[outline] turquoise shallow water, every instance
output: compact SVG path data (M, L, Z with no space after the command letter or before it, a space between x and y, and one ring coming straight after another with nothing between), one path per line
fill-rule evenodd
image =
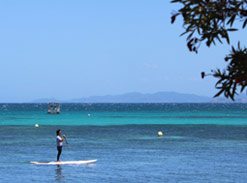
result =
M228 183L245 183L247 179L247 121L247 105L243 104L226 105L220 104L62 104L62 113L58 115L50 115L46 113L47 108L46 104L0 104L0 182L88 182L92 183L105 182L166 182L203 183L207 182ZM41 166L30 164L30 161L54 161L56 157L55 130L61 128L66 135L71 147L64 146L61 157L61 161L99 159L96 163L88 165ZM164 137L157 137L157 131L163 131ZM33 127L37 122L41 126L38 128Z
M62 104L61 114L57 115L47 115L47 104L0 104L0 125L32 125L36 124L45 125L96 125L100 126L109 125L143 124L200 124L243 125L247 125L247 104Z

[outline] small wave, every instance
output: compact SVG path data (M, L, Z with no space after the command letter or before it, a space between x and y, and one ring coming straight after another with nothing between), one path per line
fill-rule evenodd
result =
M247 116L98 116L101 118L109 118L122 119L120 118L127 119L148 119L146 118L153 119L178 119L180 118L185 119L183 118L192 119L207 119L209 118L216 119L214 118L219 119L227 118L230 119L236 119L247 118Z

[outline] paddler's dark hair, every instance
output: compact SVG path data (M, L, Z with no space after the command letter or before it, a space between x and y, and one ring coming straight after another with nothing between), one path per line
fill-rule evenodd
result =
M56 132L57 135L59 135L59 132L62 130L58 129Z

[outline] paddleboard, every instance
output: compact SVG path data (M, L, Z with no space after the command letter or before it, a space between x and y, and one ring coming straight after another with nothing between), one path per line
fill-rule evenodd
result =
M71 161L67 161L55 162L57 161L53 162L41 162L33 161L29 162L32 164L39 165L64 165L68 164L66 165L73 164L87 164L92 163L97 161L96 159L94 160L87 160Z

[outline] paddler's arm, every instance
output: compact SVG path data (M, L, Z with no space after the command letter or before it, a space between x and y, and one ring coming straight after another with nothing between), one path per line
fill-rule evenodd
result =
M67 137L63 136L64 137L60 140L58 141L61 142L62 142L66 140L65 138Z

